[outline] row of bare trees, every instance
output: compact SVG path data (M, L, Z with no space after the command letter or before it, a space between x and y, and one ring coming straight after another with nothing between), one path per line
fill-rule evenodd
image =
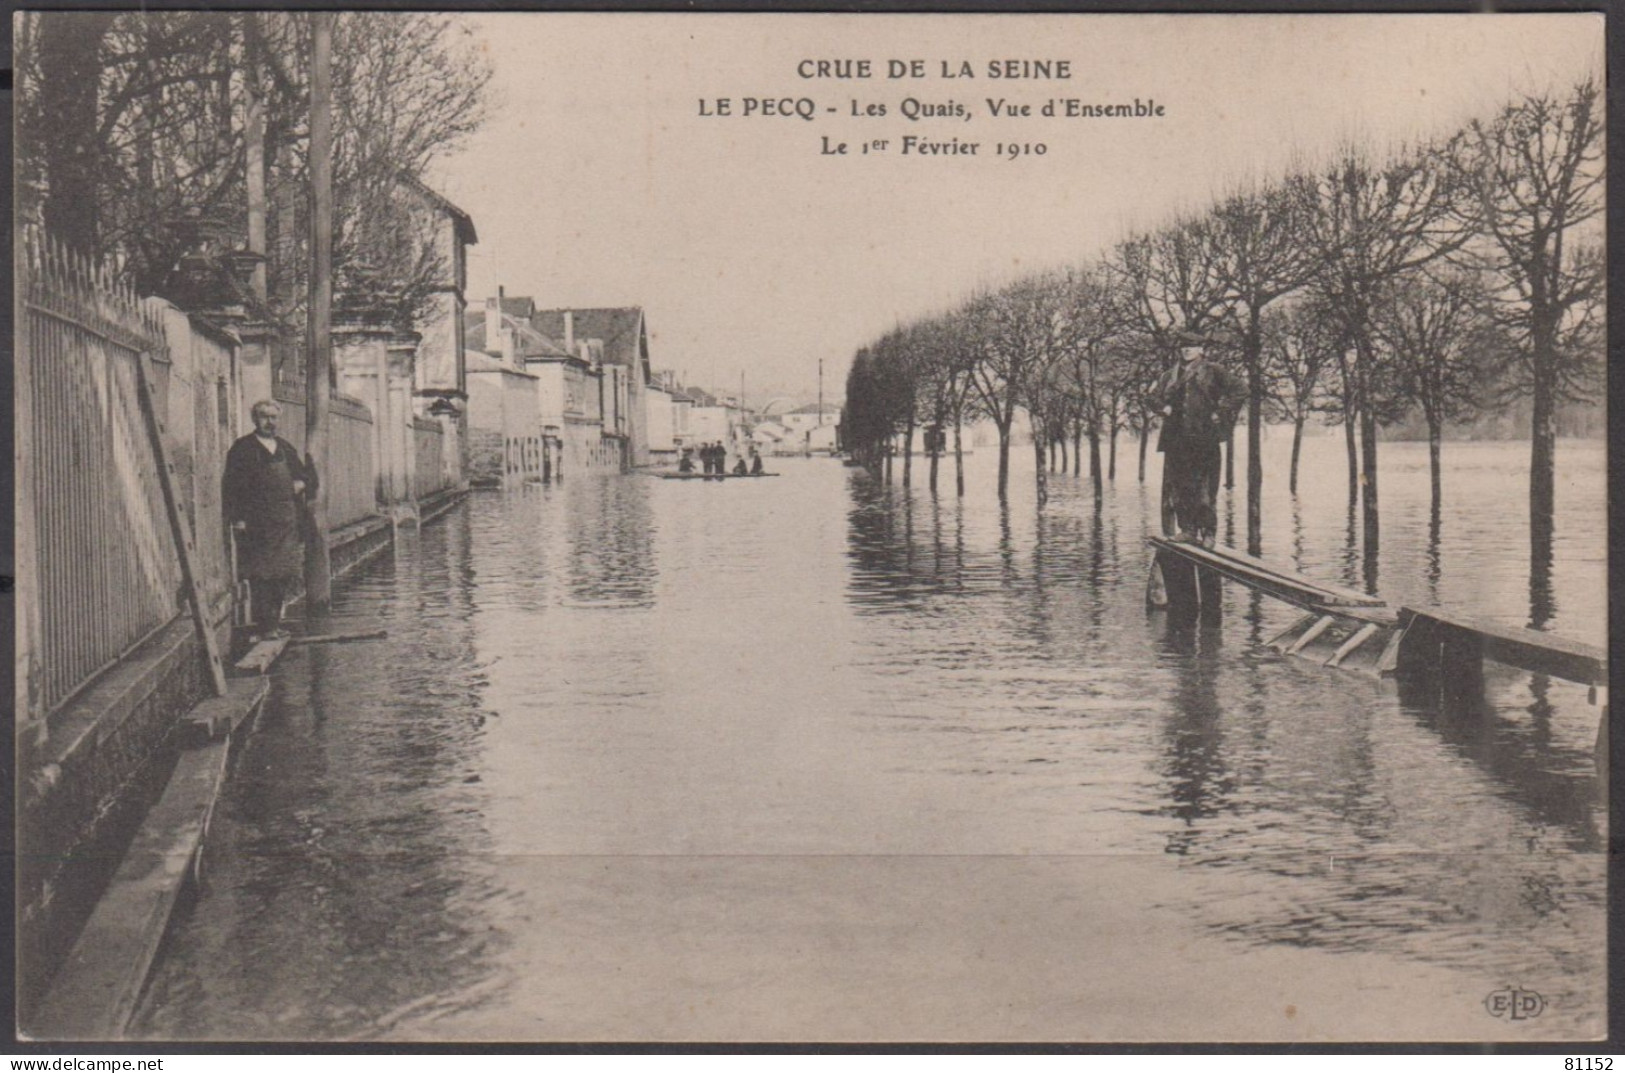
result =
M17 188L21 221L42 224L73 249L121 264L141 293L160 293L202 226L267 259L256 283L276 310L295 315L304 303L308 223L311 20L278 12L134 11L24 13L17 24ZM340 292L365 288L395 304L391 311L409 321L447 274L402 183L423 178L430 164L462 144L484 119L491 68L471 37L454 17L430 13L355 12L338 15L333 25L334 268Z
M956 309L893 330L859 351L848 376L846 443L861 457L878 464L924 425L952 429L959 491L964 492L959 430L966 421L991 420L999 436L998 492L1007 494L1012 427L1023 412L1033 432L1040 504L1052 466L1079 472L1084 442L1096 492L1115 475L1118 432L1138 436L1142 481L1148 438L1159 418L1152 387L1175 359L1174 339L1192 330L1217 341L1211 351L1245 382L1247 540L1251 553L1261 552L1263 464L1260 443L1265 422L1288 422L1294 429L1288 482L1296 493L1302 429L1317 418L1345 428L1350 506L1360 503L1368 557L1378 542L1378 429L1419 411L1428 425L1435 509L1440 492L1440 443L1447 423L1524 396L1533 406L1530 505L1535 541L1551 545L1556 407L1595 388L1601 373L1604 266L1601 223L1604 127L1599 87L1589 79L1561 93L1529 95L1439 141L1386 156L1349 144L1319 166L1299 168L1278 182L1225 195L1204 212L1125 239L1089 263L1040 273L968 298ZM904 481L912 465L903 447Z

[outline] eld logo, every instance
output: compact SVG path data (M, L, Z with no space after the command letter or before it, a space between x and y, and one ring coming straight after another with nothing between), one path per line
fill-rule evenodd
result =
M1510 1017L1513 1021L1532 1019L1540 1016L1545 1007L1545 1000L1538 992L1516 988L1504 988L1492 992L1485 998L1484 1004L1488 1012L1496 1018Z

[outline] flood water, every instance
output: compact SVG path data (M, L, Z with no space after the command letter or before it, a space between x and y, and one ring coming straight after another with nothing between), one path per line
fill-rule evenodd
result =
M1156 530L1156 462L1142 487L1126 439L1117 480L1097 506L1086 478L1052 475L1049 506L1035 510L1029 449L1018 449L1008 510L993 496L994 451L971 455L967 497L930 493L918 458L911 492L833 460L772 460L777 479L712 484L623 475L473 497L341 587L325 630L387 628L387 641L291 649L212 822L204 890L173 934L137 1026L150 1038L548 1040L1519 1039L1584 1037L1604 1032L1605 816L1591 754L1599 716L1582 686L1491 668L1487 712L1446 714L1367 676L1280 657L1258 648L1296 613L1230 588L1219 628L1178 629L1145 609L1146 536ZM1525 444L1447 444L1443 513L1430 517L1425 445L1385 444L1379 588L1390 603L1439 604L1521 626L1531 621ZM1285 435L1268 443L1264 555L1341 584L1366 580L1335 438L1309 442L1302 495L1285 494ZM1601 644L1607 619L1603 445L1563 443L1552 589L1537 594L1548 630ZM1539 992L1544 1012L1517 1022L1489 1015L1484 997L1506 987ZM1240 487L1221 504L1221 539L1242 527Z

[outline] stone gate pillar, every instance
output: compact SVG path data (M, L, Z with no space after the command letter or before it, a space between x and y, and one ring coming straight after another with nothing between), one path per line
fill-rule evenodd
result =
M391 336L387 345L387 385L390 437L392 444L392 504L416 518L416 448L414 392L415 366L418 346L422 337L418 332L396 330Z
M389 361L388 346L394 332L374 318L362 314L345 316L336 320L332 330L333 362L337 374L339 391L362 402L371 411L372 421L375 493L380 507L386 509L396 501L394 491L398 471L387 433L389 426Z

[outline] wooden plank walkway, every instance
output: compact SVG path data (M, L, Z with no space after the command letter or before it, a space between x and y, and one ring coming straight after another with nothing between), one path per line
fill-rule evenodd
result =
M1595 687L1608 686L1607 653L1604 648L1541 632L1508 626L1441 612L1401 607L1398 620L1405 631L1405 641L1400 650L1399 670L1423 669L1430 664L1488 660L1525 670Z
M263 675L268 673L271 667L293 638L286 636L257 641L235 664L234 669L239 675Z
M1228 579L1309 611L1343 613L1360 609L1382 609L1387 607L1381 598L1312 578L1227 548L1210 548L1154 536L1148 538L1148 543L1160 553L1185 561L1196 567L1211 570Z
M1176 568L1187 576L1179 586L1168 586L1168 599L1208 601L1198 593L1202 577L1216 575L1310 612L1272 642L1271 647L1290 655L1305 654L1321 635L1341 622L1335 649L1323 662L1329 666L1340 666L1353 652L1380 636L1385 644L1374 668L1378 674L1441 673L1463 685L1477 677L1483 659L1605 690L1608 681L1606 649L1542 632L1518 628L1440 611L1403 607L1394 612L1378 597L1312 578L1227 548L1211 548L1154 536L1147 539L1157 556L1154 570Z

